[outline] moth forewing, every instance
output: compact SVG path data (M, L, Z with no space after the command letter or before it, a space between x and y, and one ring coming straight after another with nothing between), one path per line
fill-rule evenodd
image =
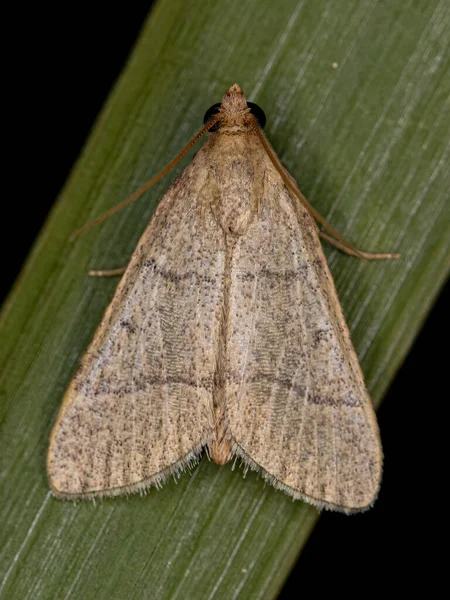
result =
M91 495L115 495L125 491L131 492L163 481L170 474L183 468L198 456L203 446L211 441L213 427L210 412L220 312L220 282L223 270L223 240L216 235L216 224L211 214L207 212L201 222L196 207L197 189L188 183L198 180L199 161L195 159L163 198L141 239L98 330L66 395L52 434L48 458L48 470L52 489L61 497L85 497Z
M131 492L164 483L167 476L196 462L204 446L215 463L224 464L235 454L280 490L320 507L350 512L366 509L375 500L381 477L382 453L377 423L319 240L316 224L274 154L262 136L241 89L236 84L230 88L201 133L212 132L191 163L166 193L143 235L66 396L51 435L47 471L54 494L65 499ZM354 254L358 250L335 237L330 241ZM147 183L133 198L149 187Z
M234 252L230 293L233 318L228 346L234 350L230 355L227 415L235 452L252 467L262 469L266 479L295 498L301 498L318 506L350 512L370 506L376 496L381 476L382 455L377 423L343 316L313 221L305 210L300 220L289 193L271 175L267 179L274 182L267 190L269 197L278 196L263 216L237 243Z

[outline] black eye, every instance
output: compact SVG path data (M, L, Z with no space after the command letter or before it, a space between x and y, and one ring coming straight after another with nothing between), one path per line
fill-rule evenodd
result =
M257 104L250 102L246 102L250 110L251 114L253 114L259 125L263 129L265 125L266 121L266 117L264 112ZM203 121L205 126L219 111L221 103L216 103L207 110L204 116ZM217 130L219 126L219 123L217 123L209 130L212 132Z
M263 129L266 123L266 117L264 111L256 104L251 102L247 102L247 104L250 109L251 114L253 114L260 127Z
M206 125L219 111L219 109L221 105L221 103L216 103L207 110L204 116L203 121L204 125ZM216 123L210 130L211 132L217 130L219 126L219 123Z

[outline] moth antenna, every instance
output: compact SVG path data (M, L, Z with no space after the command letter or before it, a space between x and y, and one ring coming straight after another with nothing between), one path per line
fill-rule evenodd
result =
M296 183L284 167L270 146L257 122L253 118L253 128L266 152L272 162L281 176L285 184L295 195L300 202L317 221L324 227L325 227L332 236L320 232L322 237L339 249L349 254L357 257L361 259L398 259L401 255L388 253L370 253L362 251L349 242L340 234L315 210L302 193Z
M75 231L69 236L69 241L73 241L83 233L88 230L104 221L111 216L124 208L139 198L145 192L149 189L170 171L187 153L197 142L203 135L211 129L220 118L220 114L217 114L196 134L182 151L159 173L147 182L126 199Z

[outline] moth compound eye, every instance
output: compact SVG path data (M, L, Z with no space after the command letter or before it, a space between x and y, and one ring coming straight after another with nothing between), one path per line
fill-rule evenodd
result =
M207 110L204 116L203 121L204 125L206 125L219 111L221 104L222 103L216 103ZM209 130L210 132L215 131L218 129L219 123L217 123Z
M247 102L247 105L250 110L251 114L253 114L260 127L263 129L265 125L266 121L266 117L264 111L256 104L251 102ZM209 108L204 115L203 122L205 126L219 111L221 103L216 103ZM217 130L219 126L219 123L217 123L209 130L212 132Z
M263 129L266 123L266 117L264 111L256 104L251 102L247 102L247 104L250 109L251 114L253 114L261 129Z

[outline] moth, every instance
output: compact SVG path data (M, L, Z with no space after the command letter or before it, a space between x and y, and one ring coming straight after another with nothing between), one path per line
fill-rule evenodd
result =
M220 103L208 111L204 128L165 170L125 202L133 200L163 174L207 131L211 134L192 161L166 192L139 242L115 294L67 392L51 434L47 463L50 486L56 498L89 498L134 492L163 484L170 474L177 474L198 461L204 447L214 462L221 466L236 457L278 489L318 507L350 513L368 508L377 496L382 470L382 451L376 418L318 235L359 258L392 258L396 255L366 254L345 241L308 203L262 134L263 113L257 106L247 102L239 85L232 85ZM320 231L313 217L330 232Z

